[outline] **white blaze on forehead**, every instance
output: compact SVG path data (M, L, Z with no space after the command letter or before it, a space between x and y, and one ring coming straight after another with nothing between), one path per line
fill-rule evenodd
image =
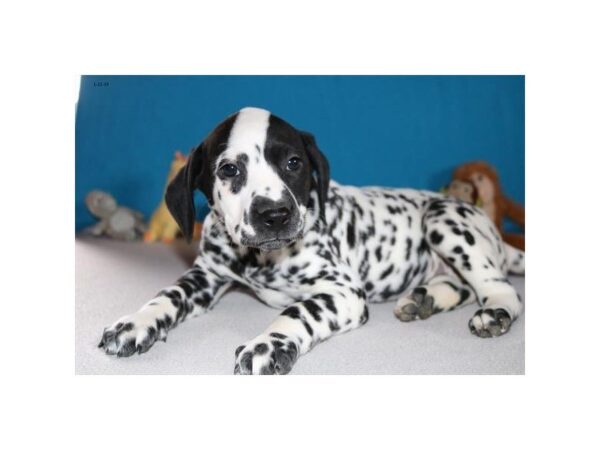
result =
M235 122L230 132L228 143L228 148L234 151L247 151L255 148L256 144L262 150L266 141L269 122L270 112L262 109L249 107L243 109L239 112Z
M252 192L261 196L267 197L275 201L279 200L285 187L279 176L265 159L264 149L267 138L271 113L264 109L248 107L239 111L238 115L230 133L226 151L222 153L221 160L236 161L240 154L244 154L249 157L246 164L247 178L245 185L237 196L241 201L250 203L251 198L245 198Z

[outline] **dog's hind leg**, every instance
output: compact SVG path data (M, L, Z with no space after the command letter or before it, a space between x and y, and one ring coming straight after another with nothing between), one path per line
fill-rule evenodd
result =
M516 291L507 278L509 266L505 244L489 218L480 209L465 203L449 199L437 199L431 203L427 212L424 216L422 227L429 245L473 290L481 307L469 322L469 327L472 333L481 337L489 337L502 335L508 331L512 323L522 311L522 303Z
M398 300L394 309L394 313L399 320L406 322L418 319L425 319L438 312L450 311L460 306L474 302L477 298L471 288L457 277L450 275L437 275L426 283L413 289L409 295L403 297Z

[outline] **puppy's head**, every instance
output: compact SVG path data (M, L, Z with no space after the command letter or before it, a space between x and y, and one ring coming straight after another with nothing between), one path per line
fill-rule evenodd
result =
M195 215L192 191L199 189L204 193L216 214L222 219L233 242L239 245L269 250L281 248L301 237L305 222L311 189L316 185L321 217L324 221L324 204L329 183L329 167L326 159L317 147L314 139L310 134L299 131L281 119L264 110L255 108L246 108L222 121L190 155L187 163L168 186L166 194L166 204L188 240L192 233Z

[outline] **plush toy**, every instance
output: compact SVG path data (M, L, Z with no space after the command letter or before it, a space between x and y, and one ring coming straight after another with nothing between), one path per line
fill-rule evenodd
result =
M97 224L87 229L86 231L96 236L105 235L115 239L126 240L134 240L140 237L146 229L142 214L136 211L124 207L118 206L116 200L109 194L102 191L96 190L89 193L86 197L85 202L90 212L100 220Z
M444 191L448 195L459 199L469 203L476 204L477 206L481 206L481 202L478 197L477 190L472 182L454 179Z
M148 229L144 235L144 241L149 242L154 242L160 240L166 243L171 243L180 233L179 227L168 210L163 196L161 203L154 212L149 223ZM177 174L181 168L185 166L187 159L181 152L176 151L175 156L171 164L167 179L167 186ZM194 239L199 239L201 232L201 222L196 222L194 229Z
M503 218L507 217L524 229L525 225L525 211L522 206L504 196L501 190L497 174L493 166L481 161L464 164L455 169L452 182L448 189L448 194L466 200L470 195L471 201L483 209L494 222L500 231L504 241L513 246L522 250L525 250L525 239L524 234L503 232L502 222Z

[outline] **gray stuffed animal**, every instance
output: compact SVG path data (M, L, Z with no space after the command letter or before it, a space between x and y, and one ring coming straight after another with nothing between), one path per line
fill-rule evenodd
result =
M126 240L134 240L140 237L146 229L146 225L143 220L143 214L125 207L118 206L116 200L108 193L101 191L92 191L86 197L85 201L86 205L92 214L101 220L86 231L96 236L105 235L115 239Z

